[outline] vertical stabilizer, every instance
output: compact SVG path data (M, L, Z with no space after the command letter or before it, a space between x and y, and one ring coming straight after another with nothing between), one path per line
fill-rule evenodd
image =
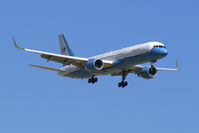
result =
M63 34L59 34L58 38L59 36L59 40L61 52L62 55L74 56L74 55L70 47Z

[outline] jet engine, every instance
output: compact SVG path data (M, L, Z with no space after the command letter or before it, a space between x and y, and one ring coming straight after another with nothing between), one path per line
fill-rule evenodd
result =
M99 59L93 59L89 60L86 64L86 69L90 71L93 71L98 70L99 71L103 69L104 65L103 61Z
M148 66L144 68L139 72L141 73L138 73L138 76L143 78L146 79L151 79L155 77L157 73L157 69L153 66Z

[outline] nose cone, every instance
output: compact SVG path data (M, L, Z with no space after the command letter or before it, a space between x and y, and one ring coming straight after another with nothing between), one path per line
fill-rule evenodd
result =
M155 55L158 56L164 57L168 55L168 52L166 48L153 48L151 52Z

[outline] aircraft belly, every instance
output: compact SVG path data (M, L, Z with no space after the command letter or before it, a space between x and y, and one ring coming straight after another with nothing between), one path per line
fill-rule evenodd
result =
M75 78L82 79L91 77L92 74L86 70L78 70L71 72L64 76L67 76L65 77Z

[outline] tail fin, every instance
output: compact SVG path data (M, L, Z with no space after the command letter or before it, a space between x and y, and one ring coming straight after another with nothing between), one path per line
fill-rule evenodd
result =
M74 56L74 55L70 47L63 34L61 34L57 37L59 37L59 40L61 52L62 55Z

